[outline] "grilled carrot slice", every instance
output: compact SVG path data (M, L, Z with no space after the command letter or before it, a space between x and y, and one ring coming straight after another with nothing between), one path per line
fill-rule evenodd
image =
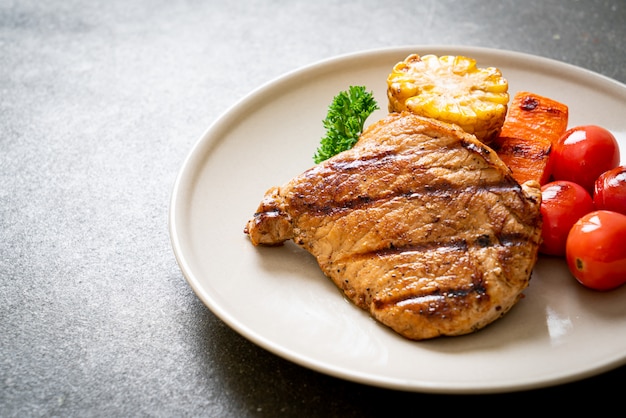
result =
M568 121L568 108L564 103L526 91L520 91L514 96L500 133L491 146L512 171L513 176L520 184L530 180L536 180L542 185L548 182L551 176L550 153L553 146L567 129Z

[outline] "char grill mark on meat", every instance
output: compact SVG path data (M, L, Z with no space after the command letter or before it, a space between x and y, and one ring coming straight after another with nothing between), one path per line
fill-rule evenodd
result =
M375 206L398 197L408 200L417 199L452 199L457 195L463 193L476 194L488 192L495 193L505 193L511 191L522 192L518 185L512 185L508 183L502 183L491 186L486 184L482 185L471 185L463 188L444 182L442 182L435 186L428 184L422 185L419 189L405 190L389 190L384 193L375 196L369 195L362 195L352 196L348 199L338 201L310 202L304 199L296 202L296 205L301 205L300 209L309 211L313 215L326 216L343 212L348 210L361 209L371 206Z
M364 253L352 256L353 258L360 257L364 258L377 257L383 257L406 252L417 253L415 252L424 253L437 249L447 248L453 250L467 251L470 246L484 248L496 245L505 246L524 245L530 237L526 235L517 233L515 234L505 234L498 236L498 243L494 242L489 235L479 235L474 241L469 243L464 239L458 239L440 240L415 244L409 244L398 247L391 243L388 248L378 249L368 253Z
M471 136L450 125L408 114L392 115L368 128L353 148L311 168L282 186L271 188L244 229L254 244L277 245L289 238L315 256L321 269L353 303L369 312L377 320L405 337L417 340L446 335L462 335L484 327L508 311L517 301L528 284L537 255L541 233L540 202L541 196L538 184L519 185L494 152Z
M465 306L469 306L472 304L468 300L475 300L485 298L489 298L487 290L482 284L479 277L470 284L464 287L438 288L429 292L415 293L409 295L401 294L394 298L380 299L374 299L374 306L376 310L383 310L389 307L398 306L405 306L409 307L413 305L417 306L418 312L421 315L433 317L437 316L445 319L448 316L452 317L451 311L448 304L441 302L453 298L455 306L461 303Z

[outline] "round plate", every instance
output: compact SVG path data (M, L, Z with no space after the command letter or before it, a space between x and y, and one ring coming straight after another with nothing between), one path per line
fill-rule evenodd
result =
M182 272L199 298L223 321L247 339L277 355L301 365L343 379L386 388L435 393L491 393L529 389L563 383L587 377L626 363L626 287L607 293L592 292L577 284L569 273L563 259L540 257L524 297L507 315L486 328L471 335L418 342L406 340L371 319L368 314L348 302L330 280L323 275L312 256L290 242L281 247L268 248L254 247L242 230L269 187L282 184L313 165L312 157L325 131L321 123L334 96L351 85L363 85L373 92L382 109L371 115L368 124L386 115L386 77L394 65L410 54L465 55L476 59L480 67L497 66L508 80L510 94L524 89L568 104L571 125L598 123L614 132L626 156L626 86L596 73L552 60L520 53L479 48L439 46L414 46L362 52L326 60L292 72L258 88L223 114L199 139L185 161L174 185L170 209L169 226L173 249Z

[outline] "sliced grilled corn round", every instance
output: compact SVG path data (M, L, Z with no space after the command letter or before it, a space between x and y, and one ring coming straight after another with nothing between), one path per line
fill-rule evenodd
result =
M479 68L474 59L463 56L447 56L423 55L411 54L403 61L396 64L387 79L389 106L389 112L398 112L406 110L422 116L429 117L443 121L456 124L485 143L490 143L498 134L505 120L509 98L507 81L502 75L501 71L495 67Z

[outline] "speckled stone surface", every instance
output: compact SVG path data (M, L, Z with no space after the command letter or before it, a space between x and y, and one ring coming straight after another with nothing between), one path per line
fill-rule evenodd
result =
M366 417L415 409L461 407L485 409L484 402L498 399L526 406L539 399L575 399L596 389L609 394L613 380L625 381L624 367L580 382L523 393L461 397L398 392L343 381L294 365L252 344L227 327L200 302L182 276L170 247L167 220L172 185L187 153L206 128L233 103L258 86L286 72L335 55L369 49L410 44L471 45L520 51L566 61L626 83L626 4L621 0L437 1L288 1L114 0L110 1L58 0L0 0L0 417L61 416Z

